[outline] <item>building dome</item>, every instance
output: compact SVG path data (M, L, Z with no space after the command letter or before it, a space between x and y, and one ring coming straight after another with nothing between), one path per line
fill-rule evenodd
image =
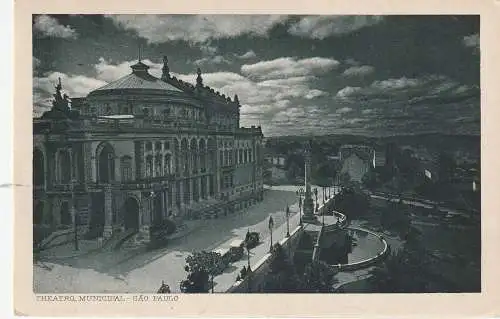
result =
M89 96L96 95L103 95L112 94L113 92L120 93L128 92L135 93L141 92L153 94L163 94L169 92L183 92L182 90L153 76L148 72L149 66L140 61L139 62L131 66L132 71L131 73L89 93Z

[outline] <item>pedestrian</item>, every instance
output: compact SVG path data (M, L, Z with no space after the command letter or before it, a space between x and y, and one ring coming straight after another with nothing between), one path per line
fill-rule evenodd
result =
M170 287L162 280L162 282L161 286L157 292L159 294L166 294L171 293Z

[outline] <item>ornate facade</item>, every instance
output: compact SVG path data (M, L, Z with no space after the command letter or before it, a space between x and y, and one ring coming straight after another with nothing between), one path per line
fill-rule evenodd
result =
M148 66L140 61L133 66L130 74L89 93L86 98L75 98L70 101L67 96L61 96L61 83L57 84L53 108L38 119L34 119L33 170L34 200L34 225L50 225L54 229L69 227L80 225L87 238L110 237L116 232L135 231L144 238L149 238L149 227L167 218L180 219L194 219L225 215L244 208L263 198L262 164L262 132L260 127L242 128L239 123L240 105L237 95L232 99L203 84L202 74L198 68L195 86L170 75L168 60L164 58L163 74L159 80L148 72Z

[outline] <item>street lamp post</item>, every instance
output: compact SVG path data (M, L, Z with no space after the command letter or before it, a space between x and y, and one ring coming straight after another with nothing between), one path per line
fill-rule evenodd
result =
M302 225L302 196L304 193L304 192L303 188L299 188L296 192L299 197L299 225L303 226Z
M251 274L250 257L250 249L247 241L246 245L247 255L247 277L248 275L247 284L247 291L250 292L251 292Z
M286 209L286 220L287 230L286 237L289 237L290 236L289 229L289 207L287 204Z
M274 222L272 217L271 215L269 219L269 223L268 227L269 225L270 235L270 252L272 252L272 248L273 244L272 246L273 241L272 237L272 233L274 225Z
M318 192L317 188L314 188L314 192L315 196L316 207L315 211L318 212L318 205L319 207L318 202Z

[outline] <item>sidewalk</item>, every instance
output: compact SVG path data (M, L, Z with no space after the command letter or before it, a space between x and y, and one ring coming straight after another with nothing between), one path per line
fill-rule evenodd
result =
M225 292L236 282L236 278L240 272L244 265L246 268L248 264L246 249L243 257L238 261L230 264L223 274L214 277L214 292L220 293ZM270 252L271 240L270 231L260 235L261 237L261 243L250 251L250 266L253 271ZM299 225L300 221L300 215L298 209L298 203L294 203L290 206L289 229L291 235ZM286 237L287 229L287 224L285 222L273 228L272 235L272 245L278 243ZM325 224L334 223L338 220L333 216L325 216ZM304 227L308 229L322 226L318 225L308 224L304 223ZM227 248L233 240L229 240L217 248ZM316 215L319 224L322 221L321 216Z
M248 264L246 249L243 257L238 261L230 264L224 273L214 278L214 292L220 293L225 292L236 282L236 278L240 272L244 265L246 268ZM271 238L269 231L267 234L261 234L261 243L256 247L250 250L250 261L251 269L255 269L255 266L270 252ZM281 241L286 235L287 230L286 223L285 223L273 229L273 245ZM299 222L299 212L289 218L290 234L298 226ZM219 249L228 247L232 240L220 245Z

